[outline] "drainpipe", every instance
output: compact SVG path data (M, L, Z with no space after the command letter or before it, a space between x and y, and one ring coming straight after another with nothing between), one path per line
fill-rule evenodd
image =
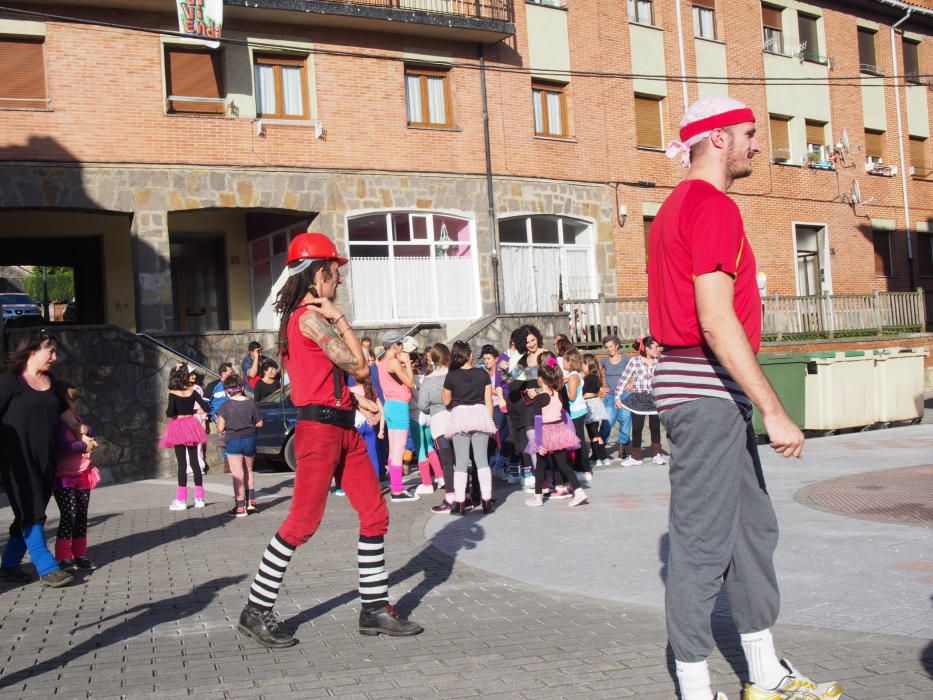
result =
M685 44L680 0L676 0L675 4L676 12L677 29L681 82L684 110L686 112L688 105L688 90L686 80Z
M890 36L893 66L893 74L895 78L895 98L901 181L905 220L909 281L909 290L914 290L914 277L911 232L911 223L908 193L908 175L905 154L900 90L896 84L897 76L899 72L896 43L896 28L909 19L912 13L912 8L908 8L905 15L890 28Z
M485 53L483 44L478 44L479 52L484 135L486 179L488 206L488 215L492 245L493 284L494 290L494 310L497 315L501 312L500 305L499 273L500 255L499 242L497 229L491 154L489 117L485 65Z

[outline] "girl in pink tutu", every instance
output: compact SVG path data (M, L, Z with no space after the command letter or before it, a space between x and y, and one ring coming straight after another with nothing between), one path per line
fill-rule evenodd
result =
M208 440L201 422L196 415L198 411L209 412L211 406L189 385L187 368L183 367L171 372L169 380L169 394L166 416L170 419L159 443L160 447L174 449L178 466L178 487L175 498L170 506L170 510L178 511L187 509L187 470L189 463L192 469L195 483L195 508L205 507L202 474L198 458L198 447Z
M538 369L538 380L541 390L534 398L534 432L525 451L538 453L539 457L535 472L535 493L528 498L526 505L537 507L543 505L543 484L548 465L552 465L570 485L572 493L570 506L577 506L589 502L568 460L568 450L580 449L581 445L569 415L564 406L559 392L563 385L562 371L555 358L549 357Z
M449 370L443 385L442 400L449 410L445 430L453 444L455 459L454 484L454 502L449 513L453 515L463 515L471 447L480 488L483 513L492 513L495 503L492 497L492 478L488 460L488 449L490 436L496 433L493 417L492 387L489 373L481 368L473 367L473 354L469 345L461 340L452 344Z

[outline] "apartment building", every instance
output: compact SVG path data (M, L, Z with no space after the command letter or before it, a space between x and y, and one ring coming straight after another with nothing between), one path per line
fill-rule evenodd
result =
M557 311L557 298L645 294L645 239L657 208L685 172L663 155L687 103L706 94L731 94L756 110L762 146L755 173L734 188L761 266L763 292L784 294L851 293L933 287L933 149L930 138L933 6L888 0L802 3L795 0L537 0L225 0L222 39L206 41L180 35L174 0L62 0L19 3L0 13L0 239L0 264L74 265L82 321L117 323L130 328L198 332L274 327L272 300L281 281L289 237L306 229L326 231L352 257L344 292L359 326L436 320L456 329L485 314Z

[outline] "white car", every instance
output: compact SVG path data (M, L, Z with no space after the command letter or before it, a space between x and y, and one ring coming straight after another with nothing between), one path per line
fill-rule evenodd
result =
M0 304L2 304L2 317L4 321L17 318L30 317L41 318L42 315L40 306L34 302L30 296L24 293L2 293L0 296Z

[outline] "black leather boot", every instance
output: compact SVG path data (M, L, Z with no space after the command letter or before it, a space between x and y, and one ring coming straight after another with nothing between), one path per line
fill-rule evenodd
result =
M491 498L489 499L485 499L481 501L482 509L484 514L492 513L495 508L496 501Z
M364 607L361 611L359 621L359 628L360 634L368 636L376 636L380 634L391 636L414 636L424 631L421 626L398 615L390 604L386 604L383 608L369 609Z
M260 644L268 648L280 648L291 647L299 642L292 635L279 628L280 624L271 609L265 609L247 603L241 613L238 625L238 631L249 635Z

